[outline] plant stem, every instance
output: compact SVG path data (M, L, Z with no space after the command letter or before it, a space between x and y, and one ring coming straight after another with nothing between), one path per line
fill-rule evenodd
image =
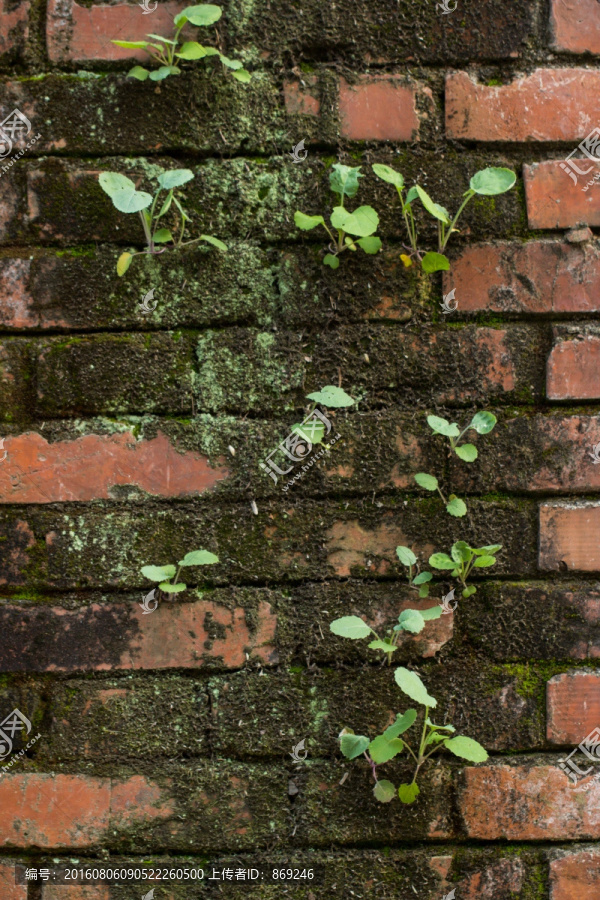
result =
M376 784L378 781L376 773L376 765L368 754L365 750L363 754L369 763L370 764L374 780L375 780Z
M153 251L153 243L152 236L149 229L144 210L140 210L139 212L148 246L149 252L152 253Z
M439 494L445 505L447 505L447 502L439 486L436 488Z
M441 247L442 252L443 252L454 229L454 227L458 219L466 205L475 194L475 191L469 190L465 199L459 208L454 218L450 224L449 230Z

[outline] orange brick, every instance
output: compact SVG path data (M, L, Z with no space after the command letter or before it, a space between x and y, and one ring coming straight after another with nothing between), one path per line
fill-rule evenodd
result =
M415 88L404 83L400 76L390 76L384 77L364 76L355 84L350 85L342 78L340 82L339 106L342 136L354 140L374 140L409 141L417 139L419 127L415 104Z
M14 55L14 51L22 50L29 36L28 19L31 4L26 0L19 0L15 3L10 0L0 0L0 57L5 56L10 57Z
M27 885L15 885L15 862L6 862L0 862L0 895L3 900L27 900L28 889Z
M588 191L582 190L596 173L600 172L600 164L596 164L587 159L578 161L578 168L583 172L589 171L585 176L577 175L576 185L566 171L562 169L560 161L548 161L523 166L528 223L530 228L538 229L563 229L582 224L593 226L600 226L600 183L593 184Z
M600 399L600 336L584 332L561 330L557 329L555 333L555 342L547 361L547 397L552 400L583 399Z
M598 0L551 0L550 9L550 21L552 36L552 46L556 49L578 54L589 53L600 54L600 18L598 14Z
M547 737L550 742L560 745L577 745L595 728L600 726L600 672L586 672L574 670L555 676L547 682Z
M284 83L284 96L286 111L291 115L301 114L304 115L319 116L320 104L318 89L318 81L317 76L305 76L302 82L298 81L288 81Z
M588 849L577 852L568 853L550 862L550 900L597 900L600 881L600 851L592 849Z
M543 570L600 571L600 545L597 540L600 527L600 505L591 503L572 504L556 502L542 504L540 508L540 536L539 567Z

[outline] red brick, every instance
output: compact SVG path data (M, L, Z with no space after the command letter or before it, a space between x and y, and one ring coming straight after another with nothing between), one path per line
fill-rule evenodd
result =
M567 569L571 571L600 571L600 545L597 540L600 529L600 505L591 503L574 504L558 503L544 503L540 507L540 536L539 567L543 570Z
M588 849L566 854L550 861L550 900L597 900L600 881L600 851L593 849Z
M600 293L597 288L600 277L600 251L596 245L589 243L577 244L555 241L530 241L524 244L513 242L474 245L466 248L452 264L451 272L444 273L444 294L455 288L459 312L489 311L515 313L595 312L600 310Z
M552 46L556 49L578 54L587 53L600 54L600 18L598 14L597 0L551 0L550 9L550 20L552 35Z
M519 896L524 884L527 871L524 862L520 858L509 859L505 858L476 872L456 883L456 891L460 900L494 900L501 897Z
M581 170L585 171L590 167L590 172L585 176L578 176L578 182L576 186L565 170L560 168L560 161L547 161L523 166L523 175L525 187L528 222L530 228L539 229L564 229L583 224L594 226L600 225L600 184L594 184L587 192L582 189L594 176L594 172L600 172L600 165L587 160L579 160Z
M3 900L27 900L27 894L28 890L27 885L15 885L15 862L21 862L19 861L12 862L0 863L0 895Z
M151 32L170 37L174 30L173 17L189 4L172 0L159 4L151 15L144 15L136 4L129 4L81 6L71 0L49 0L47 16L47 40L49 57L54 62L98 60L149 59L145 52L120 48L110 42L114 39L135 41L146 39L147 32Z
M569 69L540 69L507 85L489 87L478 83L466 72L448 74L446 82L446 131L449 138L458 140L520 142L578 141L587 136L600 120L600 71L581 68Z
M417 139L419 126L415 103L415 88L406 84L402 76L390 76L384 77L364 76L355 84L350 85L341 77L340 82L339 108L341 124L341 133L343 137L355 140L374 140L409 141Z
M267 601L260 601L253 626L242 607L229 608L210 601L190 603L174 603L162 600L154 612L145 614L140 604L94 604L78 610L66 610L59 607L33 610L4 606L0 616L12 622L13 637L0 647L0 670L57 671L186 668L197 669L210 662L226 668L237 668L243 666L248 656L259 660L264 664L278 662L274 642L277 619Z
M593 772L575 784L555 765L496 765L465 766L458 801L467 837L478 840L557 841L600 838L600 783Z
M41 503L65 501L85 501L93 499L118 499L115 488L126 485L135 486L148 495L174 497L204 493L229 475L227 468L211 468L206 458L194 451L178 452L161 431L153 440L138 441L131 432L109 435L87 435L75 440L50 443L38 434L29 432L5 439L4 449L9 455L0 469L0 503Z
M586 672L574 670L552 677L547 684L547 738L552 743L560 745L576 745L594 729L600 725L600 672Z
M289 115L305 115L318 116L320 111L320 102L319 95L318 80L315 75L307 76L301 81L288 81L284 82L284 97L286 110Z
M10 0L0 0L0 56L13 55L13 51L22 49L29 37L28 18L31 4L26 0L19 0L15 3Z
M547 397L552 400L583 399L600 399L600 335L574 332L572 339L563 339L570 333L556 332L554 343L547 362Z

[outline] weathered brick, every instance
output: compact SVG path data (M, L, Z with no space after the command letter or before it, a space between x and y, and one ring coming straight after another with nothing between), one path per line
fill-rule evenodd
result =
M28 22L31 5L29 0L19 0L15 3L10 0L2 0L0 7L0 62L9 62L22 53L29 36Z
M375 76L365 76L356 83L348 84L343 77L340 81L339 109L342 137L354 140L412 141L417 139L419 130L419 121L416 110L416 91L414 87L407 84L402 76L387 77Z
M600 724L600 673L573 670L566 673L554 676L547 682L547 738L552 743L560 745L576 745Z
M318 78L314 75L307 75L300 81L286 81L283 86L286 111L291 115L318 116L320 112L320 102L318 86Z
M551 860L549 868L550 880L550 900L595 900L600 879L600 852L595 848L587 848L571 852L562 851L558 857Z
M597 98L600 85L600 73L591 69L578 68L574 69L538 69L528 76L516 79L508 85L490 87L476 83L470 75L464 72L448 74L446 82L446 133L449 138L458 140L520 142L543 141L575 141L585 138L600 118L600 103Z
M600 820L598 814L600 787L594 772L574 783L553 763L544 764L515 759L510 765L501 762L464 767L458 794L458 802L466 837L477 840L552 841L596 839L600 836Z
M506 242L468 246L452 264L452 270L443 275L443 288L444 294L456 288L455 300L458 304L458 313L489 311L504 313L560 313L597 312L600 308L600 297L594 286L600 277L600 254L597 244L589 242L576 245L564 242L535 240L522 243Z
M154 9L150 22L140 14L135 4L123 3L112 5L101 4L89 7L81 6L72 0L50 0L47 13L47 37L48 51L51 61L59 63L97 60L148 59L143 51L120 48L110 42L114 39L136 41L145 40L149 26L156 33L168 36L174 31L173 17L185 8L186 3L175 0L167 0Z
M600 332L593 327L559 326L554 329L554 343L547 362L547 397L552 400L583 399L600 399Z
M27 900L28 889L27 885L15 885L15 864L18 860L12 861L0 862L0 887L2 891L3 900Z
M94 604L76 611L45 607L30 611L5 605L0 614L13 623L15 642L5 648L0 665L2 671L55 671L186 668L199 668L208 663L219 668L241 667L249 658L257 658L264 664L277 663L277 655L273 645L277 621L269 604L263 601L249 614L241 606L231 609L210 600L200 600L194 603L167 603L162 601L153 613L145 613L140 604Z
M578 185L574 185L566 172L562 169L560 161L546 161L523 166L523 175L525 187L528 223L531 229L560 229L569 228L581 224L596 226L600 225L600 209L595 191L598 185L593 185L587 193L580 185L592 179L600 169L598 164L584 160L586 175L577 179Z
M116 435L88 435L72 440L50 443L38 434L31 432L7 439L4 448L9 455L0 471L0 503L42 503L64 501L81 501L105 498L118 498L126 486L151 496L172 497L203 494L229 475L226 467L211 469L205 457L193 452L180 453L161 432L151 441L138 441L130 430Z
M595 539L596 530L600 525L600 505L593 503L578 503L557 502L540 504L540 540L539 565L542 570L600 571L600 550Z
M550 7L550 25L552 33L552 45L555 49L577 54L589 53L600 54L600 24L597 14L596 0L551 0Z

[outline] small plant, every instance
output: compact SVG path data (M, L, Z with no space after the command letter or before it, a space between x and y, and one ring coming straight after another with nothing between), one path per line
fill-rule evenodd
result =
M425 598L429 596L429 583L433 577L430 572L420 572L417 558L411 549L405 546L397 546L396 553L401 563L409 569L408 576L409 586L418 592L419 598ZM413 577L413 567L417 570Z
M221 17L222 11L219 6L211 4L202 4L186 8L174 18L175 33L172 40L155 34L147 34L151 41L130 41L112 40L116 45L123 48L144 50L154 62L159 64L159 68L151 71L139 65L134 66L127 75L142 81L149 79L157 82L171 76L180 74L181 70L175 63L175 58L183 60L195 60L218 56L225 67L231 70L234 78L243 83L250 82L251 76L240 61L230 59L222 54L217 48L205 46L195 41L185 42L180 47L179 42L181 30L188 23L200 27L207 27L217 22Z
M100 186L107 193L116 209L124 213L139 213L146 242L146 249L142 251L127 251L121 254L117 262L117 273L121 277L127 272L135 256L146 254L153 256L164 253L168 249L179 249L201 241L207 242L224 252L228 250L227 245L215 237L203 234L193 240L183 242L187 222L191 221L181 202L175 194L176 190L194 178L193 172L188 169L176 169L162 172L157 178L158 188L153 196L149 193L137 190L135 183L124 175L114 172L102 172L99 177ZM170 212L174 214L178 232L175 237L170 229L162 226L161 219ZM166 197L157 212L157 202L162 191L167 191Z
M177 581L182 568L186 567L215 564L219 562L219 558L211 552L204 550L195 550L187 553L182 560L178 562L178 568L171 564L162 566L148 565L142 567L141 573L152 582L159 582L158 590L166 594L179 593L187 589L187 584Z
M387 636L383 638L361 618L357 616L347 616L334 620L330 625L330 630L336 635L354 640L367 638L374 634L375 638L369 644L369 648L381 651L387 655L388 665L391 664L392 655L397 648L397 643L402 631L418 634L423 630L426 622L440 618L442 614L442 606L436 606L426 610L405 609L398 618L398 624L386 632Z
M357 735L350 729L344 728L340 735L340 745L343 755L350 760L364 755L370 765L375 783L373 790L375 798L382 803L389 803L397 793L401 802L407 804L413 803L420 791L417 781L418 774L423 765L434 753L444 748L459 757L475 763L484 762L488 757L486 750L475 740L464 736L452 736L456 729L451 725L436 725L429 719L429 710L437 706L437 700L430 695L418 674L400 666L394 673L396 683L405 694L424 707L424 721L418 750L413 750L406 740L400 738L417 720L417 712L413 708L398 714L395 722L373 740L363 735ZM411 783L401 784L397 790L391 781L377 779L377 766L386 763L404 751L405 748L416 765Z
M451 449L461 459L466 462L473 462L478 456L477 448L471 443L458 444L462 437L470 428L481 434L486 434L492 431L497 421L496 417L490 411L477 412L468 425L461 432L457 423L450 423L446 419L433 415L427 416L427 421L433 432L448 437ZM449 514L456 517L463 517L467 511L467 507L463 500L450 493L447 500L440 489L438 480L435 476L425 473L417 473L414 477L418 485L428 491L438 491L444 503Z
M319 421L311 420L307 425L305 420L310 419L319 403L328 408L344 408L354 405L356 401L341 388L333 385L327 385L320 390L307 395L307 399L312 400L312 405L303 423L297 423L292 426L291 432L298 435L313 444L318 444L322 442L325 432L325 426L329 421L323 418Z
M365 177L360 174L360 167L350 167L337 163L332 168L330 175L330 186L332 191L339 196L339 204L334 207L330 217L331 226L337 233L337 237L328 226L321 215L310 216L299 211L295 211L294 220L297 227L304 231L309 231L320 225L324 227L331 239L329 250L322 262L333 269L339 268L339 255L346 250L356 251L358 245L366 254L375 254L382 248L381 240L375 235L379 222L378 213L370 206L360 206L351 212L345 209L344 197L352 198L357 194L359 186L359 178Z
M424 189L417 185L410 188L404 198L404 180L402 175L387 165L375 164L371 167L378 178L395 186L400 199L401 207L410 245L405 247L409 254L400 254L405 267L411 266L414 257L419 261L423 270L428 273L450 269L449 259L444 255L450 236L459 230L456 226L459 217L470 200L477 194L483 196L493 196L501 194L511 189L516 181L516 174L507 168L497 167L487 168L478 172L471 178L469 190L465 192L463 201L452 221L446 209L434 202ZM418 198L426 211L436 219L438 224L438 252L423 253L418 247L418 233L412 205Z
M478 548L471 548L465 541L457 541L451 548L450 555L443 553L434 553L429 559L429 564L434 568L440 570L451 570L451 576L459 579L463 587L462 597L467 598L476 592L476 587L472 585L467 585L467 580L473 569L486 568L493 566L496 562L495 554L502 549L502 545L493 544Z

